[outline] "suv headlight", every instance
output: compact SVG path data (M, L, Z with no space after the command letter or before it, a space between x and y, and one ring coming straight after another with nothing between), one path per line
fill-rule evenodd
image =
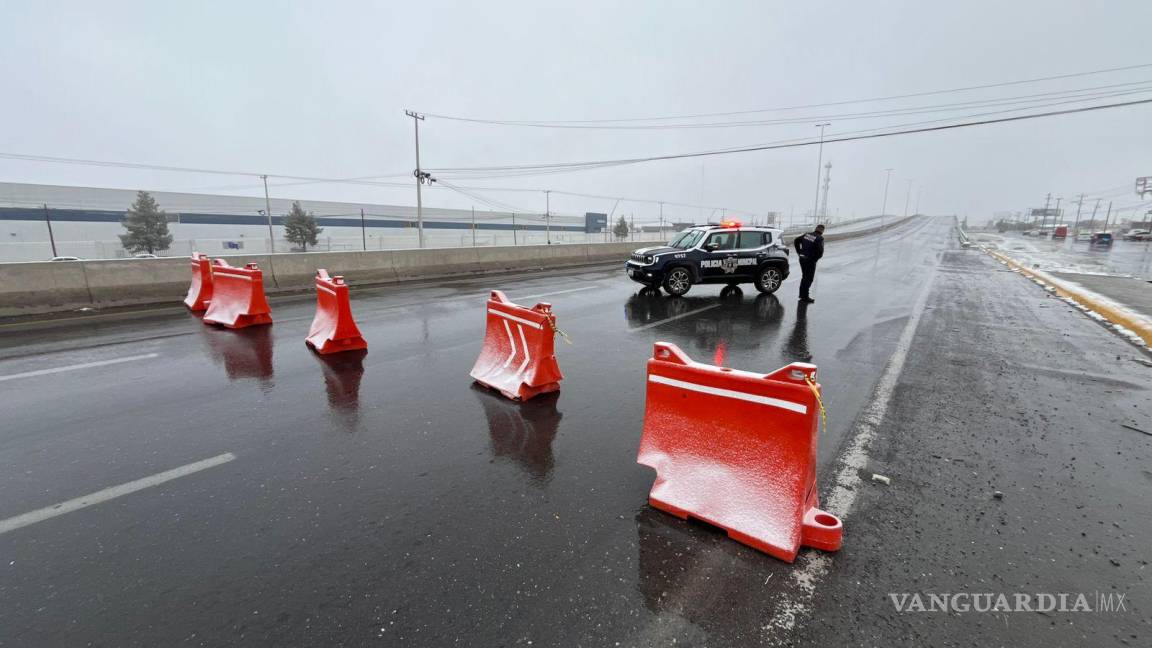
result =
M646 255L642 258L646 264L650 264L653 262L654 258L650 255Z

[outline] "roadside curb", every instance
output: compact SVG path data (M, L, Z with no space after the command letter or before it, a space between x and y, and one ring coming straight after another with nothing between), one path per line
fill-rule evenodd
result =
M1074 303L1091 316L1095 315L1112 324L1117 331L1135 343L1140 344L1146 348L1152 348L1152 320L1137 313L1132 312L1121 305L1087 290L1078 288L1043 271L1028 268L1006 255L980 245L981 250L992 257L1059 296Z

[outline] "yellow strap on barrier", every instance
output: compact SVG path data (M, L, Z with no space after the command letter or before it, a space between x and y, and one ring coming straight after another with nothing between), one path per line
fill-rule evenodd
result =
M557 327L555 321L555 317L548 317L548 322L553 332L560 335L563 340L568 344L571 345L573 344L571 340L568 335Z
M815 382L809 375L805 374L805 380L812 391L818 403L820 410L823 429L825 432L827 427L826 418L826 411L821 396L820 391L817 387Z

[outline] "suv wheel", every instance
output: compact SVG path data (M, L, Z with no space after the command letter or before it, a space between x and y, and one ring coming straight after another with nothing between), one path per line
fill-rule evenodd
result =
M668 272L663 282L663 287L665 291L674 296L681 296L687 293L691 287L692 283L691 275L687 268L681 267L676 267Z
M777 267L771 266L765 266L759 272L755 281L755 285L758 291L765 294L771 294L777 291L781 286L783 279L783 274Z

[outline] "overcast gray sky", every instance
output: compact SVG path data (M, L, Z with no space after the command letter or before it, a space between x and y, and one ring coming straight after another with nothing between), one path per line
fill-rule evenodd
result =
M590 120L736 111L886 96L1152 63L1152 2L965 1L775 2L244 2L66 2L7 0L0 7L0 152L326 177L406 174L414 167L412 126L403 109L492 119ZM1042 205L1046 191L1061 196L1114 190L1119 205L1137 202L1129 187L1137 175L1152 175L1152 106L1143 106L922 135L828 145L823 155L833 163L829 211L845 217L879 212L886 168L894 168L888 212L902 212L909 178L924 190L921 211L987 217L993 212ZM888 103L804 109L760 117L810 117L799 124L649 131L529 129L428 119L421 127L423 165L436 168L632 157L810 137L817 115L936 104L1152 80L1152 68ZM809 147L610 168L571 174L454 182L483 186L540 188L713 205L757 212L813 209L817 150ZM0 180L184 191L260 193L257 179L0 160ZM410 204L415 200L413 189L332 184L272 187L276 196ZM959 112L856 121L833 119L827 135L963 114ZM552 210L569 213L609 210L613 202L552 195ZM543 193L484 193L487 197L528 209L543 210ZM439 187L424 195L433 207L485 206ZM658 207L624 203L619 209L647 220ZM697 218L696 210L667 208L668 217ZM1152 97L1146 94L1100 99L1099 103Z

